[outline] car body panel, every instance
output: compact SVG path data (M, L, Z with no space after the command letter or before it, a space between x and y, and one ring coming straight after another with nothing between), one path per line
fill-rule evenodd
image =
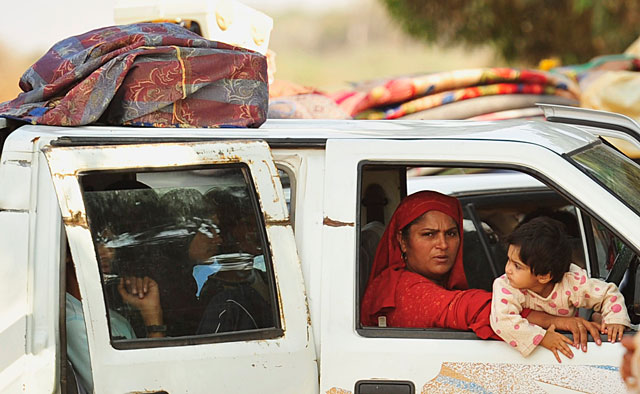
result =
M321 392L336 387L344 388L361 379L387 379L413 381L418 387L432 380L440 373L442 362L460 363L500 361L494 365L492 379L500 380L507 369L520 364L534 366L557 364L552 354L541 348L525 359L503 342L455 339L451 340L425 337L409 338L368 338L360 336L354 306L340 301L357 294L355 273L342 269L346 263L355 260L357 240L353 227L357 228L358 218L353 206L357 205L358 195L357 177L352 173L362 161L380 163L402 163L440 167L449 164L463 167L473 165L512 167L528 171L556 186L580 205L595 211L604 204L611 208L601 214L605 222L617 228L626 228L627 240L637 248L640 244L640 237L630 229L640 225L640 219L616 199L598 191L600 186L561 156L543 147L525 142L470 140L462 142L440 140L436 141L370 141L365 145L357 140L329 140L326 147L325 210L324 217L340 225L324 225L323 242L332 246L324 249L323 262L324 275L322 312L322 329ZM606 365L617 368L622 352L620 345L606 344L598 347L591 344L588 355L577 351L573 360L563 360L563 365ZM357 360L377 359L375 367ZM354 366L346 370L340 366L345 364ZM331 197L338 189L340 198Z
M527 369L542 384L553 384L551 370L598 378L593 387L622 387L616 369L623 351L619 344L589 345L589 353L578 352L559 369L553 355L541 348L525 359L502 342L475 340L470 332L441 333L428 330L402 330L374 335L359 326L358 232L362 225L360 207L361 168L368 163L388 165L402 171L411 166L500 168L525 172L531 176L526 182L508 181L512 188L523 191L542 182L613 231L636 252L640 249L640 217L567 158L570 153L602 142L598 137L578 127L534 121L476 122L454 121L268 121L259 129L148 129L117 127L86 127L70 128L26 125L18 128L4 143L0 172L3 187L7 181L21 198L0 196L0 225L15 228L15 234L0 240L3 276L15 281L0 292L11 299L11 307L2 310L10 324L0 330L1 357L0 390L10 390L23 383L25 392L59 391L63 357L59 310L64 294L60 289L65 225L74 260L89 263L77 265L89 328L96 386L107 392L163 390L168 392L203 391L219 386L222 391L358 392L355 388L358 381L412 382L417 391L431 392L435 384L446 384L459 391L476 388L507 392L500 384L506 374ZM178 168L223 162L246 163L257 188L271 246L282 307L284 337L274 340L218 343L143 349L116 350L110 344L96 258L77 176L84 171L153 168ZM290 192L294 223L290 223L276 168L286 168L293 178ZM450 193L465 193L460 187L428 179L414 189L443 187ZM397 177L386 184L395 191L390 204L396 204L402 196ZM585 389L573 380L561 384L568 390ZM489 181L477 191L492 192ZM113 383L112 376L130 377ZM53 171L48 170L45 155L49 157ZM16 332L24 326L24 341Z
M171 392L186 391L202 392L214 387L226 392L245 392L257 389L286 391L280 381L290 381L289 392L313 391L316 378L315 357L310 321L304 296L305 290L295 246L282 193L268 148L263 142L213 142L208 143L155 144L95 147L43 147L50 167L78 276L86 321L95 389L99 392L129 392L150 390ZM111 344L97 263L78 178L83 172L99 170L151 169L156 168L175 169L198 165L234 163L241 162L248 166L259 196L270 244L280 302L281 322L284 334L281 338L235 342L194 344L190 346L178 343L172 346L122 350L113 348ZM121 377L114 382L113 376Z

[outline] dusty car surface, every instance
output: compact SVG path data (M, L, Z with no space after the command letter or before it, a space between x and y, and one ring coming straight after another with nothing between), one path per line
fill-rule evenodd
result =
M624 349L619 344L589 344L589 350L557 364L552 353L540 348L525 359L503 342L477 339L472 332L425 328L362 327L359 320L360 304L379 234L402 198L412 191L440 189L459 198L465 211L465 268L473 286L486 289L504 267L502 238L527 216L541 211L568 214L574 225L575 255L591 275L620 283L632 320L637 318L636 276L640 249L640 166L593 133L574 126L536 121L474 122L450 121L268 121L259 129L148 129L117 127L60 127L5 124L1 161L0 236L0 349L0 392L74 392L74 373L66 353L65 296L66 246L68 241L81 295L95 392L289 392L293 393L448 392L552 392L559 387L574 392L607 392L625 390L617 369ZM163 337L148 337L139 315L118 297L118 284L132 276L149 276L158 284L164 317ZM235 325L224 326L218 307L230 299L242 301ZM127 319L136 333L135 339L116 335L109 319L115 313ZM472 177L507 175L475 187ZM115 252L115 260L104 253L104 247ZM410 177L422 173L419 184Z

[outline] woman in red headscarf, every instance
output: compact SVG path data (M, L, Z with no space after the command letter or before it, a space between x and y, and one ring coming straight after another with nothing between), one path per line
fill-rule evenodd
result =
M430 191L422 191L406 197L397 208L388 225L378 247L366 290L362 301L361 320L363 326L413 327L422 328L435 327L474 331L478 337L499 339L492 330L489 324L491 293L478 289L468 289L463 263L462 214L461 205L456 198ZM535 324L547 328L552 325L573 332L575 346L581 345L586 352L587 331L599 338L597 325L580 318L560 318L540 312L524 310L522 315Z

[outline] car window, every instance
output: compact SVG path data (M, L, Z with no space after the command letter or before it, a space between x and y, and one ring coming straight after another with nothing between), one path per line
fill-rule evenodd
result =
M112 344L152 337L167 339L192 336L227 338L230 333L242 333L242 339L272 337L278 334L280 323L277 298L262 216L248 170L244 165L176 171L116 173L93 173L82 176L83 196L101 274L105 301L109 318ZM151 293L150 287L155 287L158 293L163 320L149 325L142 301L129 298L133 292L141 299ZM141 292L141 285L148 293Z
M605 279L612 268L616 257L620 250L622 245L618 238L613 235L608 229L594 220L591 224L595 249L595 258L598 268L598 277Z
M295 225L294 214L294 210L291 208L295 206L295 200L294 198L295 190L293 186L294 181L294 177L291 170L287 167L281 166L277 166L277 169L284 195L288 211L292 225L293 226Z
M622 251L626 248L625 244L606 227L596 220L589 220L588 223L593 235L592 240L593 249L591 253L593 259L595 263L594 276L598 277L602 279L607 279L611 274L617 258L621 255Z
M598 144L587 149L578 151L571 156L585 172L601 183L605 187L615 195L617 196L619 200L628 206L638 214L640 214L640 193L636 185L640 176L640 166L632 160L622 154L603 144Z
M572 202L533 176L520 171L493 168L427 167L375 164L371 163L362 166L361 182L358 267L360 300L366 288L378 243L390 218L402 197L423 190L432 190L456 197L461 203L463 214L463 261L465 273L469 287L491 291L494 279L503 274L507 260L507 246L504 240L518 225L538 216L549 216L563 223L571 239L572 251L572 262L588 271L585 245L594 243L594 249L602 250L609 243L610 234L603 225L598 231L588 232L583 229L584 223L595 226L597 222L581 220L580 213ZM464 332L453 334L437 329L427 329L421 334L428 337L467 338ZM390 328L383 334L370 332L371 336L416 336L415 332L406 332L396 328ZM606 260L597 259L598 263L603 265L602 275L607 276Z

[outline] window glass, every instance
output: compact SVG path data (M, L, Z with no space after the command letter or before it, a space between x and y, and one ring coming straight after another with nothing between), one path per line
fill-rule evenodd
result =
M291 207L292 203L292 190L291 179L288 172L282 168L278 167L277 171L280 179L284 194L288 211L290 216L292 215ZM293 219L292 222L293 224Z
M577 162L593 177L599 181L620 200L632 209L638 214L640 214L640 193L636 185L640 177L640 166L627 157L607 146L603 144L600 144L574 154L571 157Z
M610 273L616 260L616 259L621 252L624 245L623 242L604 226L595 220L591 220L591 226L593 233L593 241L595 249L595 258L598 268L598 276L602 279L606 279Z
M265 329L279 329L279 321L276 294L262 219L246 166L227 166L222 168L165 172L101 173L84 175L82 181L88 220L93 237L100 267L113 342L143 338L178 337L243 332L252 337L251 332L263 332L258 337L265 338Z

